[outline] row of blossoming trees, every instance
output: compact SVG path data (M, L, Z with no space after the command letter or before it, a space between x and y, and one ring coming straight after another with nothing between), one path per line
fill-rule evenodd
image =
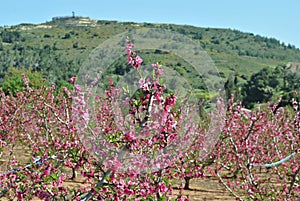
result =
M196 107L188 104L186 96L180 99L171 92L167 92L165 86L159 81L164 72L156 62L153 66L153 78L146 80L141 78L138 90L134 97L125 101L127 106L116 112L116 101L123 91L116 88L111 80L105 93L98 97L76 84L73 90L59 90L52 87L30 88L27 78L23 77L26 89L13 95L1 92L0 107L0 148L1 158L0 197L9 200L174 200L190 200L183 189L188 189L190 179L197 178L206 179L215 178L238 200L297 200L300 192L299 169L299 152L300 121L299 102L291 101L292 107L280 108L270 105L250 111L243 109L241 103L232 99L227 103L219 100L218 113L225 115L223 120L217 119L216 129L209 128L210 122L216 121L217 115L207 115L205 120L201 119L197 122L191 121L195 115ZM133 50L133 45L128 41L126 52L129 64L138 71L143 61ZM174 195L173 188L179 182L180 194ZM218 132L218 139L210 139L211 132ZM68 185L70 181L76 181L81 184L77 186ZM207 146L210 140L215 140L214 148ZM94 101L93 107L90 107L90 101ZM129 115L121 115L127 111ZM75 82L74 77L71 82Z

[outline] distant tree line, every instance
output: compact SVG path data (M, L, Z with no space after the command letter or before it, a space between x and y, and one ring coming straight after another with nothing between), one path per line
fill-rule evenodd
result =
M285 64L281 64L274 68L264 68L255 74L251 75L250 79L243 83L239 82L238 75L234 73L230 74L228 78L225 83L225 88L227 97L234 95L237 99L242 100L244 106L248 108L252 108L255 104L260 103L265 103L269 101L275 102L281 99L279 105L283 106L291 104L290 102L293 98L299 101L300 99L300 73L299 75L300 66L294 66Z
M19 72L33 73L32 79L38 79L37 83L42 83L41 79L46 78L49 85L55 84L59 86L67 85L69 80L72 76L76 75L81 65L86 58L90 51L94 49L99 44L113 35L123 32L127 30L137 28L136 23L131 22L125 23L119 23L116 21L98 20L96 28L90 27L77 27L64 22L67 19L78 16L70 17L57 17L47 24L56 25L49 29L21 29L17 26L13 27L0 27L0 85L10 89L19 84L20 77L12 76ZM185 26L162 24L143 23L138 27L162 28L181 33L188 36L194 40L198 41L202 48L213 56L217 55L222 59L227 60L231 57L238 58L243 58L247 63L249 58L259 59L273 63L279 63L279 61L300 61L300 51L293 45L286 45L275 39L263 37L249 33L244 33L236 30L224 29L202 28L190 26ZM254 73L242 74L237 70L235 65L231 63L225 64L219 61L218 65L224 69L231 69L231 73L220 72L220 75L226 80L225 85L227 97L234 93L236 98L242 100L244 105L249 108L253 107L257 102L263 102L272 101L282 97L282 104L288 104L288 100L296 95L299 90L299 77L295 68L288 66L284 63L273 68L263 62L261 66L269 66ZM152 57L157 61L161 61L178 72L181 76L185 77L191 84L193 88L204 91L206 88L202 78L208 78L214 72L208 72L201 77L196 75L197 73L193 72L191 66L166 52L156 50L153 55L144 54L143 56L146 60ZM115 63L111 70L115 75L121 75L127 72L129 67L123 64ZM242 67L247 64L242 63Z

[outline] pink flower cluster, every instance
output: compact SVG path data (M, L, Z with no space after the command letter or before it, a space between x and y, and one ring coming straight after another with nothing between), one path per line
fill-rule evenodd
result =
M70 84L74 84L76 80L76 77L74 76L70 78Z
M132 49L134 46L128 38L127 41L126 53L128 57L127 60L130 66L131 66L137 69L140 67L143 61L143 60L140 56L136 55L136 54Z
M153 64L152 63L153 69L154 67L155 73L156 75L160 76L164 73L163 72L161 68L159 68L159 64L157 62Z
M103 95L93 97L88 90L84 91L79 85L74 85L74 90L58 90L54 87L42 87L38 90L29 88L29 80L23 74L23 80L27 90L19 92L15 96L5 94L0 88L0 147L1 171L0 178L0 200L88 200L84 195L93 196L88 198L102 201L121 200L190 200L184 193L183 189L189 189L189 179L210 177L219 179L220 183L238 200L297 200L300 192L299 181L300 164L299 145L300 110L298 101L292 100L293 107L275 110L276 106L269 105L252 111L244 110L240 102L229 101L227 106L216 111L220 113L226 112L225 125L219 137L220 138L212 153L206 153L203 147L210 139L212 132L208 128L213 117L209 116L192 125L193 116L189 115L194 108L177 102L185 103L172 93L167 93L166 87L162 85L159 78L164 73L158 63L153 63L154 78L141 79L138 86L139 90L134 98L128 97L122 112L126 113L126 119L116 115L115 99L120 97L120 90L115 87L112 79L109 80L109 87ZM132 51L133 46L128 39L126 52L129 64L138 70L143 60ZM80 179L86 187L68 187L68 181L76 178L81 173ZM183 181L180 187L179 195L175 196L171 190L174 179ZM139 170L149 166L157 169L143 172ZM192 142L187 149L180 149L186 142ZM72 77L69 83L74 84L76 77ZM154 155L150 160L144 155ZM40 163L34 163L36 158L40 158ZM91 108L91 100L97 102ZM25 158L19 158L20 154L25 154ZM85 142L89 143L91 147L85 146Z

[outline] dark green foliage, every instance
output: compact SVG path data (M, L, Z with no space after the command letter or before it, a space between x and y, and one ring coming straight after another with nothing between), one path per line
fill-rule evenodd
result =
M224 85L225 90L226 94L226 98L229 99L230 99L232 95L238 100L242 99L241 98L241 87L239 81L238 83L238 78L236 74L233 71L228 77Z
M1 37L3 42L8 43L12 43L20 41L25 41L25 38L20 35L22 34L18 31L6 29L3 29L0 33L0 37Z
M47 23L39 25L29 24L23 24L11 27L0 27L0 86L5 81L4 76L10 66L19 69L31 69L38 72L52 84L59 86L67 86L70 78L77 75L79 69L91 51L104 41L115 35L128 30L143 28L162 28L181 33L189 37L200 44L215 63L220 72L209 71L200 75L185 61L167 52L159 50L140 52L146 63L158 62L174 70L188 81L192 88L205 91L207 87L201 78L210 79L220 75L224 79L227 96L234 92L236 98L243 99L245 104L249 107L258 102L268 101L281 96L290 97L291 92L299 90L298 78L286 64L290 61L300 61L300 50L291 44L286 45L273 38L268 38L236 30L226 29L202 28L183 25L124 22L101 20L95 21L90 18L74 17L58 17ZM125 59L114 63L110 69L115 78L123 75L130 70Z
M44 37L45 38L49 38L52 37L48 34L45 34Z
M268 68L264 68L259 72L251 76L250 80L246 83L243 89L243 93L244 97L243 100L243 104L247 107L251 108L252 107L254 103L260 102L260 103L269 101L271 99L275 92L280 82L279 81L278 75L275 75L272 70L272 69Z
M73 48L78 48L79 47L78 42L74 42L73 44Z
M4 49L3 44L1 39L0 41L0 51L2 51Z
M71 34L70 33L66 33L64 36L64 37L61 38L63 39L67 39L71 38Z
M9 68L8 68L7 72L6 72L2 86L3 91L8 94L9 93L15 94L16 92L24 90L26 87L23 80L22 75L24 74L29 81L29 86L34 89L37 89L42 86L47 85L47 83L43 77L39 72L33 71L30 69L19 69L13 67Z

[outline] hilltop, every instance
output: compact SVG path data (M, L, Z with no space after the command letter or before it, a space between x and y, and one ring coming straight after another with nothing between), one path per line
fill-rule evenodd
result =
M21 24L13 26L0 27L0 84L4 81L5 73L9 67L23 68L28 68L42 73L50 83L59 83L66 80L77 74L78 70L82 63L92 50L104 41L115 35L131 29L137 29L147 27L161 28L171 30L185 35L196 41L206 51L220 71L220 75L226 80L233 72L240 83L245 83L250 79L253 74L257 73L264 68L274 69L278 66L286 65L289 62L300 63L300 50L291 44L285 44L274 38L269 38L232 29L204 28L185 25L123 22L104 20L95 20L88 17L67 16L65 17L54 17L51 21L40 24ZM165 59L167 63L175 68L180 69L183 63L178 61L171 55L162 55L157 59Z

